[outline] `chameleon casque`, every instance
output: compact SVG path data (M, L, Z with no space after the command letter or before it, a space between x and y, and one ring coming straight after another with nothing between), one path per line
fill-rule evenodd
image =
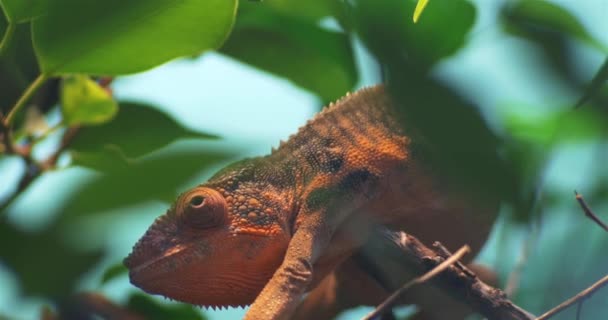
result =
M415 145L397 117L395 104L383 85L377 85L348 95L322 111L269 155L240 161L221 170L208 181L180 195L172 207L155 221L125 260L131 282L145 291L196 305L216 307L251 305L245 319L280 319L317 317L331 317L347 306L326 306L332 303L338 304L335 293L366 296L365 290L344 290L338 281L326 280L349 277L352 256L368 239L371 230L378 226L407 231L427 243L438 241L453 249L464 244L470 245L474 252L478 252L490 231L498 206L498 200L486 198L480 199L454 181L440 177L416 150ZM303 307L298 308L304 294L312 291ZM329 311L318 313L317 305Z

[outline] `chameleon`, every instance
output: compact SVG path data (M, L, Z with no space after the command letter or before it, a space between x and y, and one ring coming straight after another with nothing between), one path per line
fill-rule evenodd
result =
M477 253L486 239L496 216L498 200L491 197L477 197L475 193L438 173L420 149L414 130L409 130L407 117L399 117L397 104L384 85L376 85L349 94L325 108L268 155L241 160L221 170L204 183L181 194L166 213L156 219L124 260L131 283L149 293L192 304L207 307L251 306L244 319L288 319L294 317L298 306L306 292L313 291L326 278L342 271L356 251L368 241L372 230L377 226L409 232L424 242L440 241L451 249L466 243Z

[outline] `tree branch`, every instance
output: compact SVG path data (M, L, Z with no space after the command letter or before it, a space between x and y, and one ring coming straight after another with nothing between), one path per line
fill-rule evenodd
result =
M534 320L535 316L522 309L510 301L502 291L486 284L465 267L456 265L448 265L446 269L427 283L439 289L468 306L473 310L492 320ZM362 249L371 262L375 263L378 271L390 273L395 264L402 270L414 271L419 274L427 272L437 267L443 259L439 253L427 247L416 238L403 232L395 232L384 229L376 233Z
M576 191L574 191L576 199L581 207L586 216L592 220L606 231L608 231L608 225L605 224L591 209L587 204L581 195Z
M28 87L15 104L9 112L4 121L4 125L9 128L10 128L15 117L18 112L23 108L36 92L44 83L48 78L48 76L44 74L40 74Z
M426 282L457 262L463 256L470 251L469 247L465 245L454 254L426 273L408 282L390 296L372 312L363 318L363 320L370 320L380 316L390 310L402 295L413 286Z
M66 150L76 136L80 129L79 127L74 127L72 128L68 128L63 135L61 142L57 150L45 160L39 163L36 162L31 156L31 151L28 147L26 151L16 152L22 157L26 164L26 171L19 182L16 189L4 202L0 204L0 215L2 215L5 211L16 199L23 192L30 186L33 181L40 176L43 172L51 170L56 167L57 161L62 152Z

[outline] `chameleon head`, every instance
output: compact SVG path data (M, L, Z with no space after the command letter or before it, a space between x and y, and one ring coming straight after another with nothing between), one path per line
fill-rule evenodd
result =
M203 306L221 307L246 305L251 303L280 264L288 242L288 238L279 226L266 226L261 229L256 227L252 215L238 213L244 206L239 200L261 203L243 195L235 197L222 188L218 190L203 186L199 186L181 195L165 215L158 218L134 247L132 252L124 262L128 269L131 282L145 291L154 294L158 294L177 300ZM253 211L271 210L260 207Z

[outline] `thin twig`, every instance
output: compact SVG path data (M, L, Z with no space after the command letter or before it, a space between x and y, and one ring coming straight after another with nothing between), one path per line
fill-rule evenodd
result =
M608 275L607 275L586 289L582 291L573 297L565 301L556 307L548 311L535 320L546 320L557 314L566 308L579 301L585 299L589 298L593 293L601 288L607 284L608 284Z
M576 316L575 320L580 320L581 318L582 309L584 302L584 300L582 300L577 303Z
M4 150L2 150L2 153L11 154L15 153L15 149L12 142L11 132L7 124L6 123L4 116L0 113L0 134L1 142L4 147Z
M396 302L407 290L416 285L421 284L427 281L443 271L450 266L455 263L471 249L466 245L461 248L453 255L423 275L408 282L390 296L372 312L363 318L363 320L369 320L377 317L384 313L393 306Z
M442 257L446 259L451 256L452 256L452 254L441 242L437 241L433 243L433 247L435 247L439 252L442 256ZM462 262L458 261L454 265L461 269L464 273L471 277L477 277L477 275L463 264Z
M57 161L62 152L66 150L74 139L79 131L79 127L75 127L71 128L68 128L63 135L60 145L50 157L39 163L35 161L31 156L30 148L26 152L21 152L20 155L26 163L26 171L19 182L16 189L4 202L0 204L0 215L2 215L5 211L16 199L23 192L44 172L54 169L57 165Z
M44 74L40 74L30 85L21 96L12 108L5 119L5 125L10 128L15 117L21 108L22 109L37 91L45 82L48 78L48 76Z
M583 210L586 216L592 220L606 231L608 231L608 225L607 225L601 220L599 218L591 209L587 204L581 195L575 191L574 191L576 199Z
M2 39L0 42L0 58L2 57L8 48L10 43L11 42L17 26L17 24L12 22L9 22L6 29Z

